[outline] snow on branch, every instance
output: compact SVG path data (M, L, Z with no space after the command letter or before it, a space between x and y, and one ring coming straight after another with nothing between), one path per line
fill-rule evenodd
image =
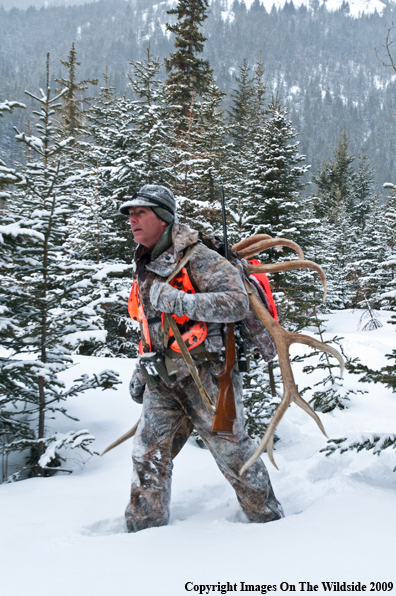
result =
M44 235L41 233L34 230L20 227L19 223L14 223L3 226L5 225L0 225L0 244L4 244L4 236L10 236L14 237L21 236L29 236L40 240L44 240Z
M15 108L22 108L26 109L26 105L18 102L16 101L11 101L5 100L4 102L0 102L0 117L4 116L3 115L3 112L11 112Z
M64 434L56 433L45 440L47 448L44 454L40 458L38 464L41 468L45 469L50 464L58 459L57 449L65 448L71 448L69 449L81 448L92 456L94 455L98 455L98 453L90 449L90 445L96 438L90 434L88 430L84 429L79 431L70 431Z
M361 433L338 439L332 439L328 441L328 445L319 451L326 453L326 457L337 451L338 451L342 454L349 450L359 452L364 449L368 451L372 450L374 454L380 455L382 451L389 448L396 449L396 434L392 433ZM396 471L396 467L392 471Z

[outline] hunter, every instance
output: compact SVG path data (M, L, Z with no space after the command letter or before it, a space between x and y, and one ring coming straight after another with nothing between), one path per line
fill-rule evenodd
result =
M128 532L134 532L151 527L162 526L168 524L173 460L186 442L194 427L215 459L220 470L235 490L239 503L250 522L265 523L283 517L283 510L276 498L264 463L260 458L240 477L239 469L255 451L256 445L244 430L241 375L235 365L231 375L236 411L232 435L212 432L213 415L206 407L186 361L166 321L165 312L174 317L197 370L202 385L215 406L218 395L217 377L224 369L224 324L240 321L247 316L249 308L248 298L239 272L231 263L199 241L198 233L177 221L175 196L165 186L145 185L120 207L120 212L128 217L136 244L134 281L128 305L130 315L139 322L141 332L140 357L130 383L131 398L144 406L133 444L133 472L130 501L125 513ZM167 279L191 246L194 250L184 268L167 284Z

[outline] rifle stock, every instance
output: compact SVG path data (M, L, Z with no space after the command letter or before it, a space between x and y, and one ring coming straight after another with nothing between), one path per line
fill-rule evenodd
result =
M211 428L212 432L227 434L233 434L233 423L236 418L236 412L233 385L231 376L232 370L236 361L236 352L234 328L234 323L228 323L226 326L226 350L225 365L224 369L217 377L219 389L219 394L216 409Z

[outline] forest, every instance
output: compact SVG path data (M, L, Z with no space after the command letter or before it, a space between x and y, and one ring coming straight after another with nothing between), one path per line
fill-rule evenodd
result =
M262 57L268 99L277 96L289 111L290 118L299 136L301 153L306 155L313 174L331 154L343 130L347 131L352 153L358 155L364 148L373 167L375 189L382 194L382 184L393 180L395 147L393 138L395 79L393 70L384 66L381 61L390 64L384 47L388 30L395 20L395 4L387 3L382 13L362 14L358 19L350 16L347 3L339 10L331 11L315 2L295 8L292 2L286 2L283 8L267 11L258 0L248 10L243 2L236 1L214 0L208 4L207 18L201 25L206 40L202 54L210 63L217 86L226 94L221 107L228 110L238 71L245 59L251 70ZM130 60L142 60L150 40L152 54L162 60L171 54L174 38L166 29L166 22L171 22L174 17L167 15L168 5L153 1L102 0L78 6L53 6L38 9L31 7L24 10L0 8L0 100L9 99L26 103L30 112L35 106L23 92L45 86L45 63L47 51L51 56L50 88L55 89L55 79L64 76L61 60L66 60L73 41L78 55L80 79L101 79L106 71L116 96L134 97L127 75L131 75ZM21 130L27 127L27 113L16 110L9 118L0 120L0 156L20 160L21 156L13 140L13 125ZM90 95L97 96L100 85L90 89ZM166 76L164 69L159 76L164 83Z
M126 33L131 57L120 78L97 51L98 66L88 63L82 43L70 43L60 62L49 50L39 66L36 58L34 74L27 59L18 81L30 84L23 97L10 72L6 96L0 102L1 119L13 124L16 149L8 150L12 139L6 138L0 163L1 239L0 337L3 351L0 356L0 447L2 455L2 481L49 475L62 468L62 448L79 448L91 453L92 435L87 431L47 434L47 421L56 414L68 416L67 401L92 388L115 388L119 382L116 372L109 370L90 376L84 373L67 388L59 376L71 366L73 354L126 358L136 357L137 328L126 312L133 262L134 243L124 217L118 213L119 205L145 183L163 184L176 192L180 220L207 235L222 235L220 187L225 189L229 244L259 233L296 242L307 257L322 267L327 277L327 299L324 304L320 278L308 269L271 274L270 281L281 325L292 332L310 328L321 339L325 330L324 315L335 310L358 309L366 332L381 327L378 310L396 311L396 188L392 182L392 125L386 125L387 137L375 142L390 153L386 197L375 188L376 171L370 143L361 146L355 139L372 129L370 103L374 101L375 85L365 88L365 79L383 67L374 56L372 65L353 70L362 88L350 85L360 102L341 101L330 77L325 95L287 99L284 92L298 83L302 89L303 71L290 78L281 72L282 56L273 52L274 73L265 66L271 47L249 48L243 29L254 9L223 25L222 32L210 33L217 4L211 4L211 21L206 0L197 0L193 18L182 0L168 13L167 36L153 17L144 21L151 35ZM251 357L249 372L244 375L246 422L250 436L261 437L275 408L281 382L277 363L270 367L262 360ZM323 11L295 10L292 3L279 12L258 12L256 22L278 23L284 33L286 18L292 31L303 30L303 19L309 20L312 45L304 53L315 52L315 35L324 20L333 28L333 44L347 22L343 14L324 16ZM320 364L324 379L312 393L311 404L319 413L348 408L349 398L331 360L324 357ZM387 366L373 370L356 359L346 359L347 369L365 383L380 383L396 391L396 353L393 349ZM316 109L325 118L355 114L361 126L327 128L325 146L331 150L314 171L302 145L312 148L324 144ZM29 26L48 13L31 9L2 13L1 23L13 18L15 48L29 12ZM211 56L213 39L223 39L222 53L226 54L226 39L235 41L232 74L217 62L217 77ZM259 256L263 263L277 263L295 258L294 250L272 248ZM396 435L378 436L365 449L394 447ZM390 82L381 108L392 123ZM308 77L317 93L321 86L319 69ZM337 63L339 69L355 59L346 46L347 61ZM238 36L231 32L234 21L241 27ZM98 2L94 10L109 8L105 2ZM360 19L369 27L375 16ZM97 36L98 47L106 47L102 38ZM298 110L299 127L293 120ZM363 448L351 442L350 449ZM319 110L326 103L328 112Z

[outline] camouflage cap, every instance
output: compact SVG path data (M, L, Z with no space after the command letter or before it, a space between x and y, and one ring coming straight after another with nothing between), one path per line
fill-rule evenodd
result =
M176 209L176 202L173 193L165 187L160 185L148 185L145 185L129 199L122 204L119 210L122 215L129 216L129 207L142 206L151 207L158 217L168 223L173 221Z

